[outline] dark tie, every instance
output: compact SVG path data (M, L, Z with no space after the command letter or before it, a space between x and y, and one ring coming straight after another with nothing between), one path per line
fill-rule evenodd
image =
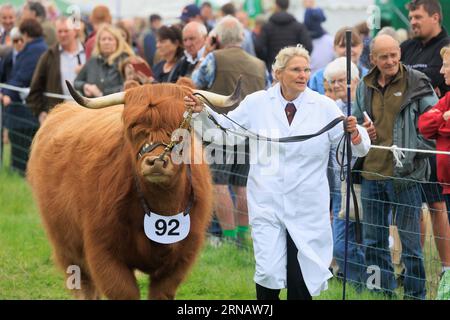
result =
M296 112L296 108L294 104L292 103L288 103L285 108L286 115L289 123L290 126L291 124Z

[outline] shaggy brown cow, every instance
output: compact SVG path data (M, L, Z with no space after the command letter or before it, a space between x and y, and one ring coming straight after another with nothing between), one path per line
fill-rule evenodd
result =
M184 108L183 97L192 90L188 87L172 84L157 84L137 87L118 94L96 99L88 99L77 96L73 97L87 107L95 108L116 105L106 109L90 110L73 103L65 103L58 106L51 112L34 139L28 167L28 177L58 264L66 272L69 265L78 265L81 270L81 290L74 290L77 297L90 299L98 298L103 295L111 299L139 299L140 295L134 271L139 270L150 275L149 299L174 299L178 287L185 277L200 250L210 218L212 202L211 178L207 164L175 164L170 157L170 153L158 160L165 147L161 144L152 150L143 150L144 145L158 142L169 143L173 131L179 127L183 119ZM145 202L153 213L163 216L172 216L185 211L191 204L189 233L184 239L172 244L162 244L149 239L144 230ZM154 226L159 233L169 231L162 221ZM202 150L190 151L191 157Z

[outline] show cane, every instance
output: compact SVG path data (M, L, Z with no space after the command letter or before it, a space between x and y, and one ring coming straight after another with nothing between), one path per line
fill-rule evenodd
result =
M352 157L351 150L351 133L345 132L346 136L347 148L346 147L347 155L347 159L346 200L345 228L345 239L344 262L343 289L343 295L342 299L345 300L346 298L346 289L347 271L348 257L349 217L351 185L351 161ZM346 34L346 49L347 83L347 117L351 115L351 65L352 31L347 29Z

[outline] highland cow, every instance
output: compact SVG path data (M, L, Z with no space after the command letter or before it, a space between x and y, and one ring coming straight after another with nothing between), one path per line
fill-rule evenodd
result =
M149 299L173 299L179 286L192 266L201 248L212 211L212 190L210 174L207 163L185 164L172 161L170 153L163 152L171 140L171 135L182 123L184 111L183 97L193 91L188 87L175 84L156 84L137 87L106 97L91 99L81 97L70 88L75 100L85 107L104 109L92 110L70 102L63 103L54 108L35 136L32 146L27 175L47 233L53 247L55 259L64 272L73 264L81 269L81 289L73 291L78 298L93 299L105 296L110 299L140 299L140 294L135 275L136 269L150 276ZM190 157L198 156L203 150L191 148ZM170 220L181 212L180 220ZM152 233L160 237L155 240L148 235ZM151 215L161 218L150 221ZM171 244L171 235L178 239ZM229 96L227 102L235 99Z

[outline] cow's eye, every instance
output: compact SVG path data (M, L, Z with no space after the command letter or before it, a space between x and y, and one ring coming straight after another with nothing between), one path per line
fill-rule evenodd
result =
M139 125L137 124L131 127L131 134L133 139L139 141L143 139L146 139L148 135L146 130L145 130Z
M148 135L147 134L145 131L138 131L134 136L137 141L139 141L143 139L146 139Z

